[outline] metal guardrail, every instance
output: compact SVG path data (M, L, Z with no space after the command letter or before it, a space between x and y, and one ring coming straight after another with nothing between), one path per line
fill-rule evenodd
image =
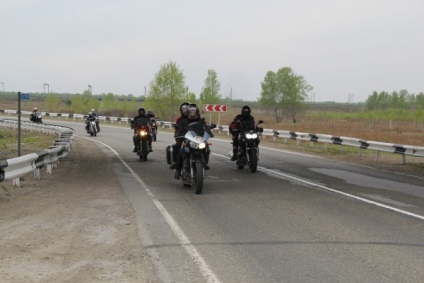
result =
M0 160L0 182L9 180L13 180L13 186L20 186L20 177L21 177L32 172L34 173L34 178L39 179L41 178L40 169L46 167L47 174L52 174L52 168L58 165L60 159L64 157L69 153L74 137L74 130L71 128L60 126L45 124L38 124L27 122L21 122L21 128L32 131L36 130L37 131L48 134L58 134L58 139L54 140L51 147L38 153L33 153L18 157L5 160ZM19 127L17 120L0 119L0 127L15 128Z
M359 155L362 155L362 149L376 150L376 156L375 160L379 162L380 152L385 152L399 154L402 156L403 165L406 163L406 156L424 157L424 147L418 146L405 145L386 143L375 141L369 141L355 138L322 134L295 132L270 129L264 129L262 136L264 137L272 137L273 141L279 139L283 139L285 143L288 140L296 140L298 144L302 141L309 141L311 146L315 143L324 143L324 147L326 148L328 144L339 145L342 149L344 145L359 148ZM63 117L77 119L84 119L84 114L78 114L48 113L42 111L42 115L54 117ZM128 123L132 120L130 118L99 116L99 120L123 123L122 122ZM218 125L214 131L225 132L229 135L228 126ZM162 127L172 127L172 122L160 121ZM17 114L17 110L0 110L6 114ZM21 111L22 114L31 115L30 111L25 112Z
M380 152L385 152L399 154L401 155L403 164L406 164L406 155L418 157L424 157L424 147L405 145L386 143L375 141L370 141L349 137L320 134L286 131L282 130L264 129L262 136L265 137L272 137L273 141L279 139L283 139L285 143L289 140L296 140L298 144L302 141L309 141L311 146L315 143L319 142L324 143L325 149L328 144L332 144L342 146L340 147L347 146L355 147L359 149L359 155L361 155L363 149L376 150L376 156L375 160L379 162ZM228 126L217 126L216 130L225 132L229 135ZM172 122L162 122L164 127L172 127Z

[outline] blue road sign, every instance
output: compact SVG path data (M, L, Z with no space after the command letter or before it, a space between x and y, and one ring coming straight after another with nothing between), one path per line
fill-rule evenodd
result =
M30 96L29 94L25 93L21 93L20 95L20 99L23 100L29 100Z

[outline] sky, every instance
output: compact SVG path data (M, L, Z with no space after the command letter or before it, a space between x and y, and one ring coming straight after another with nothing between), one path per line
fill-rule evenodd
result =
M260 97L261 85L268 71L277 72L280 68L289 67L298 75L302 76L313 89L309 94L310 101L364 102L372 92L408 90L409 94L424 92L424 1L418 0L195 0L0 0L0 90L30 92L82 93L91 85L92 94L109 93L143 95L161 67L174 61L184 74L186 86L199 97L209 70L215 71L221 84L220 96L253 101Z

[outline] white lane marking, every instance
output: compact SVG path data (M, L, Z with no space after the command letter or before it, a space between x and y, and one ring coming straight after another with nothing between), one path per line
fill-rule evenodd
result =
M406 211L377 202L360 197L347 193L343 192L321 185L292 176L276 171L262 167L263 166L258 166L257 170L266 173L276 175L277 177L281 177L286 179L290 179L310 186L341 195L350 198L370 204L380 207L402 214L410 216L424 221L424 216L423 216ZM212 153L213 155L225 158L230 160L230 158L224 155Z
M158 209L167 222L171 229L178 239L180 243L186 251L192 258L199 267L202 274L206 280L206 282L213 282L220 283L219 279L206 263L197 250L192 244L189 239L182 230L177 223L161 203L155 196L148 187L143 181L121 157L115 150L106 144L102 142L86 138L86 139L97 142L103 145L111 150L118 158L121 162L129 171L141 186L147 193L151 198L155 205Z

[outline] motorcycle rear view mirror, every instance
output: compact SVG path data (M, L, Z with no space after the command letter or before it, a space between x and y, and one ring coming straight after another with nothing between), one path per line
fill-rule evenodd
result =
M258 123L258 125L264 123L264 121L263 120L259 120Z
M211 125L210 123L210 129L212 129L216 128L217 125L212 123Z

